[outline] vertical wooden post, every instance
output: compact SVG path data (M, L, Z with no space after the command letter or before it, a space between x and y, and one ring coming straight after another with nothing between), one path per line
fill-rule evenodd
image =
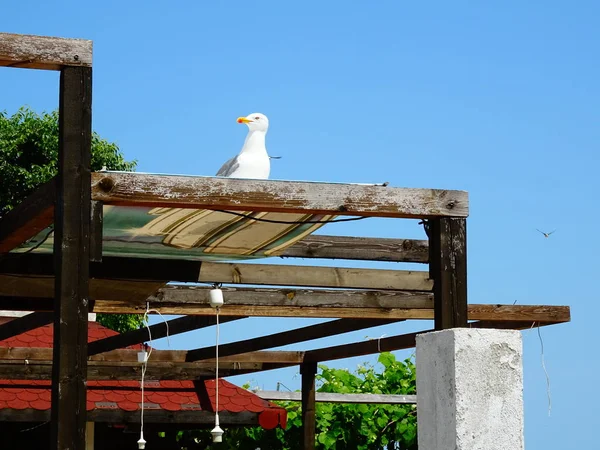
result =
M55 234L54 247L55 269L55 303L52 384L51 437L51 450L85 450L86 418L86 399L89 271L90 249L91 182L90 164L91 158L91 115L92 69L83 67L62 67L60 76L59 121L59 158L55 215Z
M317 362L307 362L300 365L300 370L302 378L302 389L301 393L302 407L302 444L301 448L304 450L315 450L316 429L315 404L315 378L317 371Z
M460 218L436 218L428 221L430 277L434 280L434 314L436 330L467 326L467 304L466 219Z

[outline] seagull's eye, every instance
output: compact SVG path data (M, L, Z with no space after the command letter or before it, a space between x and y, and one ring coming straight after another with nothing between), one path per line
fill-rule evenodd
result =
M260 120L260 118L261 117L257 116L253 119L258 120Z

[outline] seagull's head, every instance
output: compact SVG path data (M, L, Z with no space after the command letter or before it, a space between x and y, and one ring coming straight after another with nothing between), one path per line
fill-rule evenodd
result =
M269 122L268 118L264 114L258 113L253 113L245 117L239 117L237 120L238 123L245 123L251 131L261 131L265 132L268 130Z

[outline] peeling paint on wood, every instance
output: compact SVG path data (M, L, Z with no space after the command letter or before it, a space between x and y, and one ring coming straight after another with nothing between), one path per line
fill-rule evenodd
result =
M138 206L220 209L243 211L265 211L320 214L341 213L351 216L421 218L426 217L466 217L468 213L468 194L464 191L383 187L370 185L320 183L292 181L254 180L211 177L194 177L129 173L99 173L93 173L92 190L94 200L102 201L106 204Z
M92 67L92 40L74 39L5 33L0 33L0 66L35 69L52 70L58 70L64 66L75 66Z

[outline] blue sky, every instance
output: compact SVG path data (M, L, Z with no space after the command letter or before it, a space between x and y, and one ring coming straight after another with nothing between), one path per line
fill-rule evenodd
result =
M3 5L0 31L94 39L93 126L102 136L119 144L127 158L139 160L139 171L211 175L241 147L246 131L234 118L258 111L269 115L271 126L266 142L270 153L283 158L272 162L272 179L359 182L390 182L391 186L460 189L469 190L471 215L468 221L469 302L571 305L572 323L542 329L546 364L551 382L552 412L549 418L545 378L540 359L540 343L535 330L524 332L526 446L530 448L560 449L596 447L599 355L598 347L600 303L594 284L598 276L597 202L600 129L599 4L589 1L431 2L427 5L390 1L368 2L160 2L154 1L50 2L23 0ZM39 111L57 108L58 74L49 72L0 69L0 109L12 112L24 103ZM321 233L423 239L424 233L415 221L382 219L326 226ZM316 322L297 319L252 319L247 326L228 324L221 328L224 343ZM428 323L388 326L289 348L312 348L360 340L368 336L392 335L427 327ZM273 390L278 380L294 390L301 381L291 369L232 379ZM171 348L193 348L213 343L213 330L173 337ZM359 362L375 358L357 358L330 364L354 369ZM534 229L558 230L547 240ZM385 264L337 264L358 267L389 267Z

